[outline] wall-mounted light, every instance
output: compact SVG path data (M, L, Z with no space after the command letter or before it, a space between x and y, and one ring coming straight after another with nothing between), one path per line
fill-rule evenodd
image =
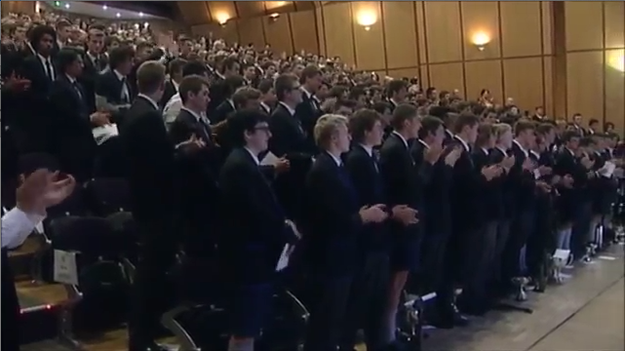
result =
M484 51L485 47L491 40L490 36L487 33L483 32L477 32L472 36L471 40L473 44L477 47L479 51Z
M366 31L370 30L372 25L376 23L378 18L377 19L377 14L375 11L367 10L363 10L358 13L356 17L356 20L359 25L363 26Z
M230 17L227 13L223 12L220 12L215 14L215 18L217 21L221 26L225 26L228 21L230 18Z
M613 51L609 52L607 62L608 66L620 72L625 72L625 50L615 50L617 51Z
M280 15L279 13L273 13L269 15L269 20L270 22L274 22L278 20L277 19L281 16Z

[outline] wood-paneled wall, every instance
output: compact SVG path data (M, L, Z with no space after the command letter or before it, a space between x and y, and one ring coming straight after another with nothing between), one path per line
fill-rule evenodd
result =
M21 13L31 15L35 13L35 1L0 1L1 14L3 17L11 13Z
M193 27L194 32L205 35L209 32L230 42L253 43L259 46L270 43L277 52L293 53L303 50L329 56L337 56L361 69L374 71L396 77L420 77L423 87L434 86L440 89L458 89L468 98L476 98L482 89L488 88L499 103L511 96L523 109L530 110L539 105L545 106L549 115L570 117L576 111L588 117L614 122L621 131L625 128L624 74L613 67L623 64L625 10L623 2L475 1L415 1L409 2L389 1L377 2L353 1L328 3L312 10L281 14L275 21L268 16L228 21L224 26L209 24ZM480 51L473 41L481 35L491 40ZM358 22L364 16L373 23L367 29Z
M603 122L612 122L622 134L625 129L625 74L624 70L625 38L625 3L621 1L612 1L598 2L584 1L580 2L564 1L565 41L566 55L563 60L566 65L565 107L568 118L575 113L582 113L586 122L593 117Z

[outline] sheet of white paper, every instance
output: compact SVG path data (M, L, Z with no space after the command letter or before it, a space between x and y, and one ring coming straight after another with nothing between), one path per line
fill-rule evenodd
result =
M610 178L614 172L616 168L616 165L613 163L609 161L607 162L606 162L604 166L599 170L599 174L605 177Z
M277 156L270 152L268 152L266 156L261 160L260 165L263 166L275 166L277 163L279 159Z
M60 283L74 285L78 285L78 278L76 258L76 252L71 252L59 250L54 250L54 264L53 281Z
M97 145L100 145L106 141L110 138L118 135L119 133L116 124L110 124L92 129L92 133L95 141L96 141Z
M561 260L564 261L568 260L568 258L570 255L570 250L557 249L554 254L553 257Z
M276 271L278 272L283 270L287 267L288 267L291 250L291 245L287 244L286 244L283 249L276 267Z

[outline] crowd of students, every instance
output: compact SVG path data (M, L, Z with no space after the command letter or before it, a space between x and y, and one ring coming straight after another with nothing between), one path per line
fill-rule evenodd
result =
M396 314L404 289L420 294L437 292L436 302L427 313L428 322L443 329L468 325L467 315L483 315L514 288L515 277L531 277L538 290L544 290L545 263L557 248L583 258L588 244L598 245L594 228L608 224L620 164L613 153L619 138L611 129L600 132L595 120L583 128L581 114L568 121L546 117L542 106L525 113L510 99L498 106L485 89L477 101L465 100L457 90L422 89L417 79L394 79L349 67L338 59L312 54L277 55L268 47L228 45L223 40L155 35L158 39L117 40L110 27L92 22L78 37L70 37L64 17L51 24L14 16L9 31L3 27L2 60L2 182L18 179L20 155L43 151L59 160L60 168L81 183L101 174L126 178L130 184L133 216L142 235L129 328L129 350L160 350L155 341L164 298L166 276L182 246L185 256L218 263L221 273L215 284L227 295L231 337L228 350L251 351L272 313L271 304L280 258L291 257L286 270L306 289L309 313L305 351L353 350L358 329L364 329L369 351L403 349L396 337ZM455 297L456 286L463 287L461 296Z

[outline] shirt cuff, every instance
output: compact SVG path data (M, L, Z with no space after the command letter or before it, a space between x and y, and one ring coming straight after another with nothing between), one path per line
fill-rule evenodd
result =
M541 176L540 171L537 169L536 168L533 172L534 176L535 179L539 179Z

